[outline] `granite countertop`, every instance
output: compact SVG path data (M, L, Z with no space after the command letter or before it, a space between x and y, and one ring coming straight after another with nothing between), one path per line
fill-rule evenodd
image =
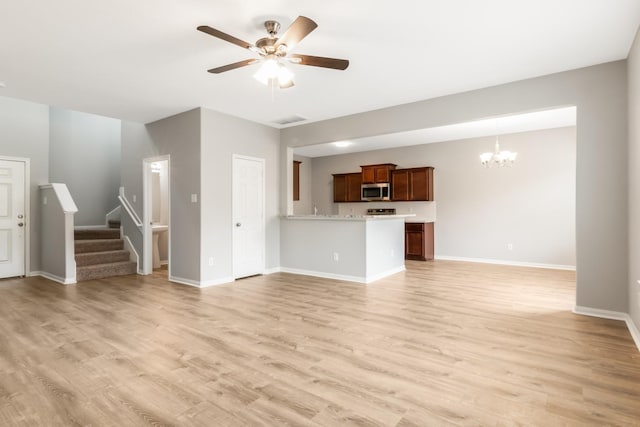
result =
M300 220L319 220L360 221L379 220L402 219L413 217L415 217L415 214L380 215L322 215L296 215L282 216L283 219Z

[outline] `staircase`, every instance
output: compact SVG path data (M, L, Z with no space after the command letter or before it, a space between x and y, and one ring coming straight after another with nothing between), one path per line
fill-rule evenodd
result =
M76 277L77 282L88 280L132 274L136 274L136 263L129 261L129 251L124 250L124 243L120 236L120 224L116 221L109 221L109 228L102 228L75 230L74 234L75 242Z

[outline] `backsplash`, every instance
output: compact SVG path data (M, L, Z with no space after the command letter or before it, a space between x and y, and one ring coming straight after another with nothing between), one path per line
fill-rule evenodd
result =
M418 222L435 222L436 218L436 202L409 202L404 201L400 202L370 202L348 203L337 203L339 215L366 215L367 209L388 208L396 208L396 214L414 214L417 216L409 221Z

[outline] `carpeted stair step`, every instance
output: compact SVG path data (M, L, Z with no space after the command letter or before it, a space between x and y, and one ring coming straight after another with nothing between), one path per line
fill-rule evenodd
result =
M92 252L102 252L107 251L122 250L124 246L123 240L119 239L95 239L91 240L75 240L75 254L78 254Z
M82 229L74 231L74 236L75 240L82 240L105 239L120 239L120 230L112 228L104 228L100 229Z
M76 267L76 281L83 281L108 277L136 274L136 262L123 261L117 262Z
M121 226L121 221L119 220L108 220L108 227L110 228L114 228L119 229Z
M110 263L114 262L129 261L129 251L123 250L112 250L114 251L91 252L75 254L76 267L91 265Z

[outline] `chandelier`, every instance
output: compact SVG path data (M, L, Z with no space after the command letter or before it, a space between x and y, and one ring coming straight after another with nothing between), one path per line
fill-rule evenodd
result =
M504 151L500 151L498 138L496 135L496 140L494 148L494 152L486 152L480 155L481 165L488 168L495 166L503 167L506 166L512 166L517 156L517 152Z

